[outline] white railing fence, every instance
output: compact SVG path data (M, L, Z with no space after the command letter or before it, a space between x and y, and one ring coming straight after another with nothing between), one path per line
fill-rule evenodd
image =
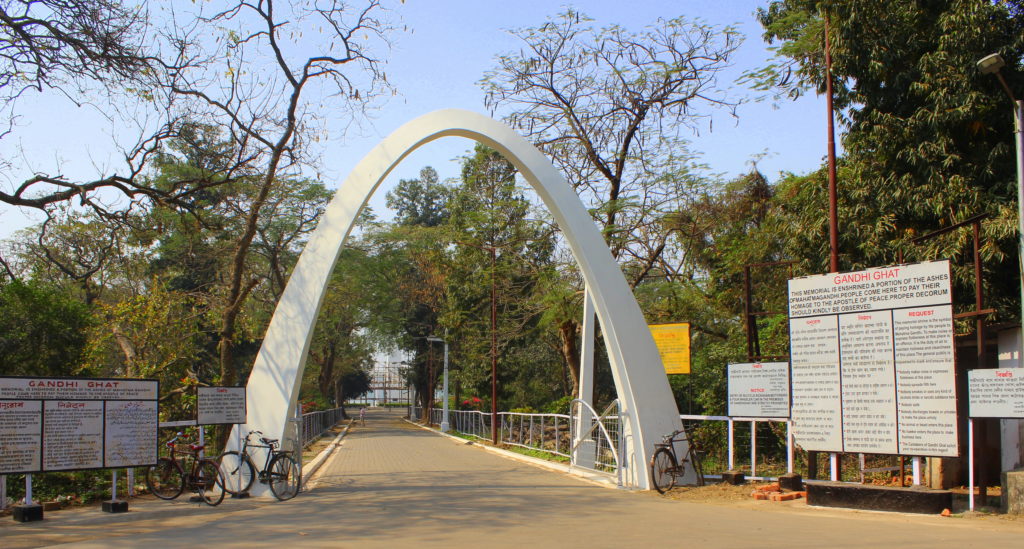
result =
M695 442L702 461L705 478L721 478L721 474L708 474L708 472L742 469L749 470L748 480L774 480L784 472L793 472L794 445L789 420L785 418L754 418L694 415L682 414L679 419L688 424L688 432L694 433ZM769 431L785 429L785 434L782 438L765 432L764 425L770 425ZM785 449L785 471L775 459ZM781 438L784 443L783 447L778 446Z
M570 416L563 414L525 413L501 412L499 416L499 442L508 445L528 449L535 449L568 459L571 451L571 437Z
M576 398L571 404L570 424L572 429L571 439L573 443L570 452L572 466L615 475L618 487L623 485L622 473L627 464L621 452L623 435L623 424L620 418L620 405L618 400L612 401L600 415L589 403Z

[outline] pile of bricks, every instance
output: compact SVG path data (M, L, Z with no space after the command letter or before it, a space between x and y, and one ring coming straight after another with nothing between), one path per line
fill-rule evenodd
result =
M777 502L796 500L802 498L806 498L806 491L800 491L783 492L778 483L772 483L766 485L755 487L751 495L756 500L778 501Z

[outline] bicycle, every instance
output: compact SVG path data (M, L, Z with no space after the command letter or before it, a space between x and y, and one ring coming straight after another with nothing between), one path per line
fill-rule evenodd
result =
M157 463L147 469L145 481L150 492L160 499L172 500L178 497L186 487L196 493L202 501L211 506L219 505L224 497L224 480L218 464L212 459L198 457L206 445L189 444L189 451L177 450L177 441L183 435L180 431L176 436L165 444L170 449L170 457L160 457ZM177 457L177 453L192 457L191 466L187 473Z
M697 486L704 486L704 481L701 463L698 453L697 445L689 430L684 427L684 429L675 431L671 434L663 437L663 442L655 444L655 451L650 462L651 479L655 489L660 493L664 493L671 489L675 486L676 478L685 476L687 461L695 471ZM687 455L681 461L677 459L674 444L685 439L688 443ZM677 438L679 434L684 434L686 438Z
M290 451L278 450L279 440L264 437L262 432L253 430L246 435L241 451L229 451L222 454L219 458L220 467L224 474L226 482L225 489L231 494L236 496L248 493L255 477L262 483L269 484L271 492L280 501L291 499L297 494L301 480L301 473L297 462ZM255 465L249 453L249 448L261 448L268 449L263 469L257 475ZM254 435L259 436L260 445L250 441Z

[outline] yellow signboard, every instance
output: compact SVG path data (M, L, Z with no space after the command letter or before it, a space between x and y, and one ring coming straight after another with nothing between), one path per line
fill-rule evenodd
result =
M690 323L677 323L674 324L648 325L657 346L667 374L690 374Z

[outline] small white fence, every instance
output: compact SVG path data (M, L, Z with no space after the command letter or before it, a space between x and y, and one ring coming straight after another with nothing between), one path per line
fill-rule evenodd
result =
M680 419L684 422L720 422L725 423L726 440L703 441L698 438L698 450L702 455L704 478L721 478L721 474L707 474L707 471L726 470L749 467L750 474L745 477L752 480L776 480L778 476L758 475L758 446L757 439L758 425L765 423L783 423L786 428L786 472L793 472L794 447L790 421L786 418L754 418L681 414ZM737 449L750 451L740 453ZM688 432L693 432L695 428L689 428ZM738 437L738 431L744 431Z

